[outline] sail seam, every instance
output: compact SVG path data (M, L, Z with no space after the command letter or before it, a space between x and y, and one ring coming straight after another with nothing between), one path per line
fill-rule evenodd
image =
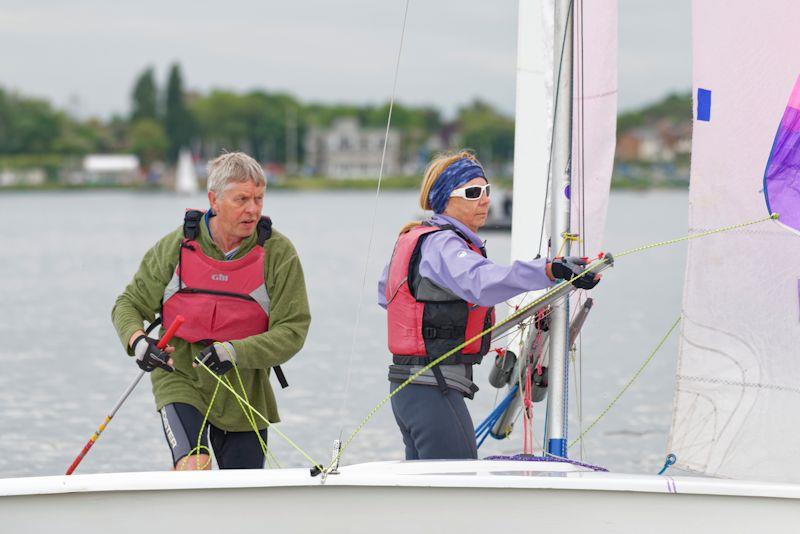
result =
M800 394L800 388L796 388L785 386L766 384L751 382L744 382L711 378L707 378L699 376L685 375L676 375L676 379L697 382L710 383L714 384L741 387L764 389L778 391L782 391Z

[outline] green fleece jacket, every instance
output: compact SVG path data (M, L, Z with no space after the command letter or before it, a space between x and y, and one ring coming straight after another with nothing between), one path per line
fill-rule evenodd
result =
M277 405L269 379L271 367L285 363L302 348L310 323L310 315L302 267L294 247L286 237L273 229L271 237L265 242L264 276L270 300L270 327L268 332L232 342L241 379L249 402L272 422L279 422ZM163 238L147 252L131 282L117 299L112 312L112 319L121 341L131 355L128 343L134 332L143 327L143 321L152 322L160 311L165 288L175 272L183 231L180 227ZM172 356L176 367L172 373L157 369L150 373L157 409L174 402L188 403L205 415L217 383L206 369L192 367L193 358L204 348L202 344L191 344L180 338L180 330L170 343L176 348ZM228 431L248 431L252 429L236 399L228 390L220 386L209 414L210 424ZM197 241L207 256L224 261L224 254L213 241L205 224L201 222L201 231ZM241 258L257 245L256 232L244 240L233 259ZM242 387L235 371L231 370L223 376L233 383L237 392L242 396ZM267 428L266 422L255 416L259 429Z

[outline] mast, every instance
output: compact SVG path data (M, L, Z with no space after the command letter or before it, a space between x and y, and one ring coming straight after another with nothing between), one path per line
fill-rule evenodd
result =
M550 177L551 217L551 255L570 256L570 242L564 238L570 231L570 208L569 189L571 173L572 125L572 79L573 19L572 0L556 0L554 22L554 126L553 149ZM547 409L547 426L545 432L546 450L549 454L562 457L567 457L568 391L568 340L569 300L565 299L551 307L550 345L549 350L550 358Z

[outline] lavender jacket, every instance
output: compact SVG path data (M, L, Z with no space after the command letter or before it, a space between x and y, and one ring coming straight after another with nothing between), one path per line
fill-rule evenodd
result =
M443 231L428 236L422 244L419 271L421 276L428 279L441 288L448 290L466 301L483 306L493 306L521 293L550 287L555 283L548 278L545 272L547 260L543 258L526 261L515 261L509 266L497 264L470 250L466 242L453 232ZM459 221L449 216L438 214L427 220L432 224L439 226L449 224L455 226L477 247L482 247L483 243L477 235ZM388 263L378 283L378 303L381 307L386 308L385 288L388 274Z

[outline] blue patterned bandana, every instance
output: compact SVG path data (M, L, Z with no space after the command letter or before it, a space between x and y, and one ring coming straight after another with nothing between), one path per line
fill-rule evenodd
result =
M443 213L449 200L451 193L457 188L475 178L481 177L486 179L484 169L477 163L467 158L463 158L452 163L444 169L434 183L429 193L428 199L430 205L434 212L438 214Z

